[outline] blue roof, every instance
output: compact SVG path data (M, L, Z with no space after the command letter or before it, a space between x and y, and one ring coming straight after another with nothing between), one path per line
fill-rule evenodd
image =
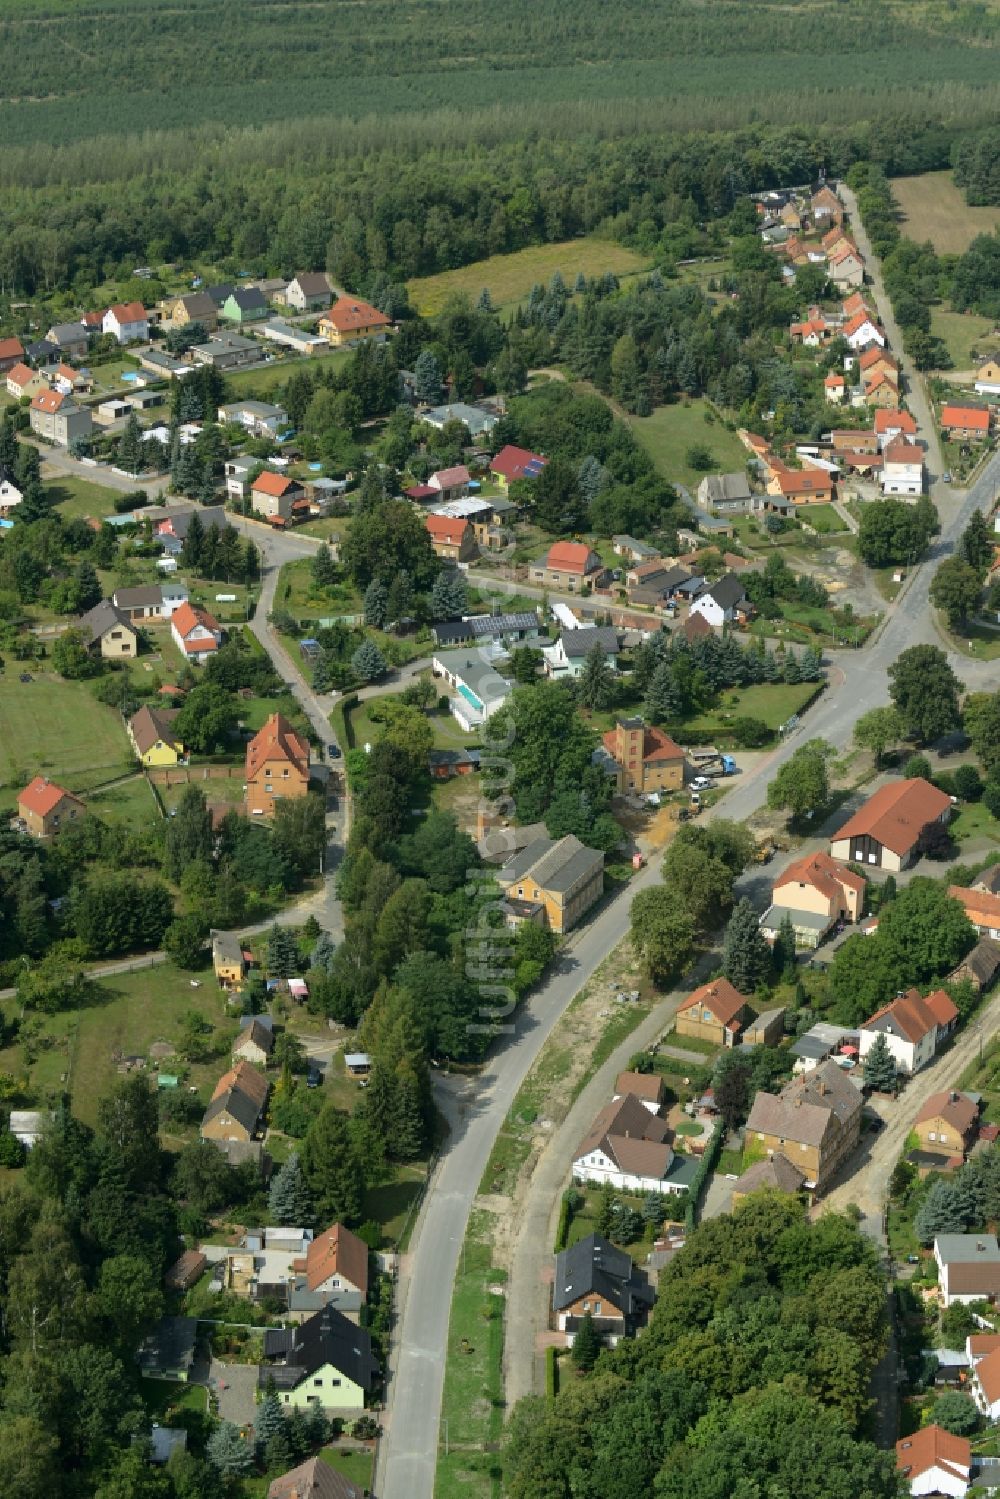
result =
M300 646L318 646L319 644L318 640L312 637L308 637L300 640L299 642Z

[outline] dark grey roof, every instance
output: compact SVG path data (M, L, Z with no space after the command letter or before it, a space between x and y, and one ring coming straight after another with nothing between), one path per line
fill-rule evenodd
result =
M234 283L221 283L205 288L204 294L208 296L217 307L221 307L226 300L238 290Z
M246 1036L269 1055L274 1045L274 1038L272 1026L262 1022L260 1017L253 1016L248 1026L241 1025L241 1036L237 1038L238 1042Z
M532 610L508 613L475 615L459 621L452 621L436 624L433 628L436 641L442 645L474 639L497 639L509 635L520 634L540 628L537 616Z
M116 608L123 609L157 607L162 605L162 588L158 585L142 585L135 587L116 590L113 599Z
M537 839L500 868L498 875L500 883L506 887L530 875L535 884L549 891L564 892L597 866L603 867L603 855L583 844L575 835L569 834L556 841L546 837Z
M252 1136L257 1133L267 1100L260 1104L239 1086L230 1086L226 1091L210 1102L203 1117L202 1127L223 1112L227 1112Z
M305 272L298 274L294 279L305 296L330 295L330 285L327 275L323 272Z
M193 1361L197 1336L197 1318L178 1316L167 1316L162 1318L155 1330L147 1337L141 1346L138 1355L140 1365L163 1369L185 1367Z
M745 589L739 578L734 573L727 573L714 584L709 585L706 592L722 609L729 609L742 602L746 597Z
M188 509L171 509L167 517L171 522L173 532L181 541L185 538L193 515L197 513L204 529L208 530L214 525L221 530L231 523L224 507L218 506L199 507Z
M628 1254L596 1233L583 1239L557 1255L553 1288L553 1308L558 1311L572 1305L582 1296L596 1294L616 1307L624 1316L629 1317L638 1309L652 1304L654 1294L644 1274L637 1270Z
M49 362L60 353L58 346L47 338L43 338L28 345L26 349L26 356L34 362Z
M58 345L76 343L87 340L87 330L80 321L55 324L48 330L47 339Z
M706 496L711 503L723 501L746 500L750 498L751 492L746 473L727 473L706 476L704 483Z
M456 767L466 765L478 768L480 764L481 753L479 749L432 749L428 752L428 759L430 767Z
M993 939L984 936L959 964L959 969L967 968L981 984L988 984L1000 968L1000 945Z
M134 634L134 628L126 617L108 599L104 599L76 621L75 627L83 633L88 644L92 645L99 641L103 635L112 629L123 627Z
M241 311L266 310L267 302L263 292L255 288L237 288L230 294Z
M562 634L561 641L566 656L571 659L585 658L595 646L599 646L606 656L616 655L620 649L618 632L610 626L599 626L567 631Z
M328 1363L366 1392L371 1389L379 1374L379 1365L372 1352L370 1335L366 1330L355 1325L334 1307L328 1305L304 1322L290 1329L266 1329L264 1336L264 1362L259 1369L259 1384L263 1389L272 1377L278 1390L291 1390Z
M1000 863L996 863L983 870L977 875L972 884L973 889L993 894L1000 894Z

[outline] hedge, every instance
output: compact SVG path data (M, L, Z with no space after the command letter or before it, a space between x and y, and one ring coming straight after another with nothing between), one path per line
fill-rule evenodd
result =
M710 1176L719 1160L726 1131L724 1123L720 1120L716 1125L710 1141L703 1154L689 1190L689 1199L685 1214L685 1227L687 1232L693 1231L696 1222L695 1215L703 1192Z
M556 1347L548 1346L545 1351L545 1391L547 1396L554 1397L558 1391L558 1369L556 1357Z

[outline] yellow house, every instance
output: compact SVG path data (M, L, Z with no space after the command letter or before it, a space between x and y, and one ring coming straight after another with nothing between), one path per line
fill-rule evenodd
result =
M745 1025L753 1018L748 999L724 977L698 987L680 1006L675 1021L675 1033L705 1040L721 1047L731 1047L738 1043Z
M370 337L382 339L391 327L391 320L378 309L360 299L345 296L338 299L320 319L318 325L318 332L334 346L342 346L354 343Z
M993 394L1000 394L1000 355L992 355L985 359L978 365L976 374L975 389L978 393Z
M620 794L630 789L645 793L683 789L686 758L684 750L659 728L646 725L641 717L616 719L616 726L602 735L607 770L615 776L616 789Z
M952 1090L935 1093L929 1098L916 1117L913 1128L920 1142L920 1147L937 1155L964 1156L975 1142L978 1135L979 1107L969 1095Z
M144 705L127 724L127 731L136 754L145 767L175 767L184 757L184 746L173 730L173 722L178 717L179 709L152 709Z
M859 1141L863 1102L861 1094L832 1059L792 1079L777 1096L761 1091L757 1092L745 1129L745 1147L769 1158L781 1154L806 1177L804 1185L811 1190L823 1188L854 1149Z
M604 854L587 847L572 834L558 840L542 837L533 841L498 870L496 878L506 894L507 919L512 926L531 921L558 934L569 932L603 894Z
M330 1304L295 1327L266 1329L264 1336L264 1360L258 1369L259 1388L266 1389L272 1382L281 1405L303 1409L315 1405L326 1411L362 1411L379 1377L379 1366L372 1352L370 1335Z
M218 933L213 938L212 948L214 973L218 983L225 989L239 988L242 984L245 973L245 965L241 943L236 936L226 933Z

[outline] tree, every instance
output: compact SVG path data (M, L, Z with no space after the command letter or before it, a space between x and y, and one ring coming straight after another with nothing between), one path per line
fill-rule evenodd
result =
M93 676L101 671L100 661L89 654L83 633L79 629L71 628L60 634L52 645L52 660L56 671L67 680L75 680Z
M938 647L924 644L906 648L889 668L890 695L904 722L907 732L926 745L959 726L960 720L958 696L960 685L944 653Z
M958 1436L971 1436L979 1430L982 1424L982 1418L973 1401L968 1395L958 1390L950 1390L945 1392L934 1401L930 1418L933 1423Z
M205 962L205 946L208 933L208 925L203 916L191 914L177 918L165 929L163 940L165 948L179 968L190 971L198 970Z
M933 1183L914 1219L914 1230L921 1244L930 1244L936 1236L947 1233L963 1233L970 1227L965 1201L957 1190L954 1181L938 1180Z
M855 743L861 748L869 750L873 754L876 770L880 767L884 754L889 747L897 744L902 737L904 730L904 723L898 710L891 706L875 707L862 715L855 724L853 735Z
M451 568L443 568L435 578L430 597L431 616L436 620L447 620L462 617L468 606L467 586L463 575L459 570Z
M364 1173L349 1129L347 1117L328 1102L310 1126L302 1145L300 1156L302 1172L314 1200L319 1220L326 1222L339 1220L349 1224L359 1220L364 1186Z
M148 1260L137 1254L122 1254L105 1260L100 1269L97 1294L102 1314L113 1328L118 1346L130 1356L141 1337L157 1323L163 1312L164 1298L156 1275Z
M896 1062L892 1055L885 1035L879 1033L865 1057L863 1072L865 1085L875 1091L895 1095L898 1086Z
M232 1422L224 1421L217 1426L208 1439L205 1450L210 1462L223 1479L232 1479L242 1477L250 1473L254 1465L253 1449L243 1439L237 1426Z
M633 900L630 913L632 940L643 959L647 973L659 984L664 985L682 972L693 956L695 940L695 923L681 893L672 887L663 885L639 892Z
M380 578L373 578L365 591L363 606L365 622L369 627L384 630L387 620L388 590Z
M366 638L354 652L351 658L351 668L355 675L365 682L373 682L384 676L388 668L385 658L373 640Z
M704 934L713 929L732 904L733 872L725 862L702 843L683 836L685 828L669 845L663 860L662 871L665 884L677 893L688 911L698 932Z
M827 760L832 751L823 740L812 740L795 751L791 758L782 765L768 786L767 803L769 807L788 810L793 818L803 818L807 813L822 810L829 797L829 785L827 771Z
M595 1327L591 1313L587 1312L583 1316L575 1333L571 1353L571 1359L576 1368L585 1373L591 1371L601 1350L601 1339Z
M283 798L276 803L272 836L275 847L291 868L304 877L317 871L327 843L326 812L323 797L317 794L309 793L304 796L291 799Z
M959 556L953 556L942 562L935 573L930 586L930 597L933 604L944 612L950 627L964 625L969 615L977 608L982 590L981 579L973 567Z
M333 556L328 544L324 542L313 556L310 566L311 573L314 584L321 589L328 589L336 583L338 575Z
M540 527L551 534L564 534L585 528L587 520L586 509L578 483L577 474L571 463L555 458L550 460L532 482L531 494L534 517Z
M715 1104L728 1131L732 1131L744 1123L749 1109L751 1065L750 1058L738 1052L727 1050L720 1053L713 1071L712 1082Z
M51 1499L60 1492L62 1476L57 1437L32 1415L7 1415L0 1422L0 1491L22 1499Z
M288 928L274 924L268 935L266 954L267 969L269 977L286 978L293 976L299 970L299 956L294 937Z
M521 685L530 686L536 681L543 659L541 649L526 645L516 647L511 651L509 659L510 668L515 681Z
M75 604L77 612L85 613L101 601L103 593L97 573L91 560L84 559L77 568L74 582L76 594Z
M98 1103L96 1135L98 1143L119 1166L129 1190L148 1193L160 1181L162 1165L156 1097L147 1077L143 1075L134 1075L120 1080Z
M978 692L969 695L965 700L963 708L963 725L975 752L987 773L991 775L1000 769L1000 692Z
M594 711L604 711L612 706L617 696L615 673L601 646L598 642L588 652L585 658L583 669L577 682L578 696L584 706Z
M167 820L164 841L164 873L168 879L178 882L189 865L195 861L211 861L213 851L212 819L203 791L197 785L188 785L184 789L174 815Z
M959 556L972 570L979 582L984 578L993 560L995 536L984 513L977 509L973 513L960 539L958 552Z
M266 1393L258 1408L254 1420L254 1444L259 1458L263 1454L269 1443L276 1433L284 1433L286 1426L286 1417L276 1394L272 1391Z
M721 970L738 991L749 996L768 980L772 966L771 952L761 932L758 917L751 901L744 897L736 906L726 929Z
M273 1177L270 1185L268 1204L270 1220L280 1225L309 1227L314 1220L312 1199L300 1165L297 1153L293 1152Z
M414 391L420 403L432 405L438 401L441 395L442 379L440 365L432 350L424 349L415 361L413 369L414 379Z
M144 447L137 413L133 410L129 415L125 428L118 442L116 456L118 466L131 474L138 474L143 467Z
M185 698L174 724L174 732L186 746L199 753L209 754L224 747L238 725L238 711L235 697L215 682L205 681L192 688Z

